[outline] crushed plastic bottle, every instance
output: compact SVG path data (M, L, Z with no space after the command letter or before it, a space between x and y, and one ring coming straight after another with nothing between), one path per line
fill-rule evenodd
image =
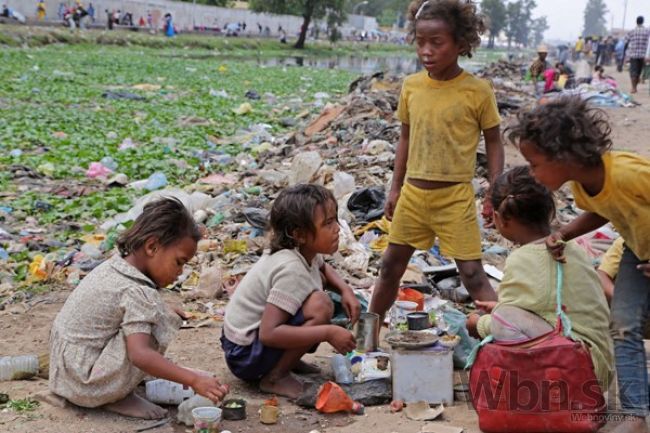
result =
M22 355L18 356L12 356L0 357L0 381L4 381L28 379L38 374L39 368L39 361L37 355Z
M158 379L146 382L146 399L154 403L160 404L177 405L190 398L195 395L194 391L191 388L178 383L162 379Z
M351 364L350 360L346 357L340 354L336 354L331 357L331 367L334 373L336 383L343 384L348 384L352 383L354 379L353 374L351 368Z

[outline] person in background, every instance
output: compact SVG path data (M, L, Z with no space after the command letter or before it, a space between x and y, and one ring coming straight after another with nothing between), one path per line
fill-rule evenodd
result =
M582 37L583 36L579 36L574 49L574 61L580 59L584 48L584 41Z
M89 18L93 24L95 21L95 9L92 3L89 3L87 10Z
M646 53L650 37L650 29L645 27L644 26L644 16L639 16L636 21L637 27L625 36L626 50L625 49L627 55L630 60L630 75L632 88L631 93L636 93L639 82L645 66Z
M542 95L545 84L543 82L545 70L549 69L549 65L546 60L548 53L548 48L544 45L540 45L537 50L538 57L531 65L529 69L530 75L532 80L535 87L535 92L538 97Z
M44 21L46 16L46 6L44 1L40 0L37 4L37 17L38 21Z

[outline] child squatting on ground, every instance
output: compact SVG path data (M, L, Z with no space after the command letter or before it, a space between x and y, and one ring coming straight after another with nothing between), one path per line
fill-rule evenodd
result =
M467 321L469 332L484 338L489 335L502 342L521 342L538 337L553 330L557 320L555 305L557 268L555 261L546 248L544 240L551 232L551 221L555 213L555 206L552 194L546 187L535 182L527 167L519 166L501 175L493 184L491 198L494 209L494 222L502 236L520 246L508 257L498 292L499 302L476 302L477 306L491 313L486 315L471 314ZM573 241L566 245L565 253L563 303L572 324L572 338L588 343L597 376L603 390L607 390L613 374L613 362L611 338L608 331L609 315L607 303L596 273L589 258L582 248Z
M117 243L119 253L100 265L89 274L70 295L54 321L50 339L50 362L49 387L52 392L81 407L98 407L127 416L152 419L165 417L166 410L138 396L133 391L147 374L190 386L198 393L216 402L223 398L229 389L208 373L181 367L162 356L181 324L180 315L167 309L158 289L173 283L182 272L184 265L194 256L201 234L192 217L181 202L175 199L165 198L146 205L132 227L121 235Z
M454 258L463 282L473 299L487 301L496 300L496 295L483 270L480 233L471 182L475 170L477 145L482 130L485 138L490 182L503 171L504 153L499 130L500 121L494 93L489 83L463 70L458 64L459 55L471 57L472 49L480 44L479 34L485 26L473 3L458 0L418 1L411 2L408 15L418 57L424 67L424 71L408 76L403 83L397 114L402 123L391 188L385 208L385 216L392 221L388 247L383 255L380 275L373 293L370 311L383 315L395 300L400 280L415 249L430 250L437 236L442 254ZM493 212L487 199L484 204L484 214L489 218Z
M294 398L300 395L303 384L290 373L311 373L319 371L314 367L301 361L303 354L315 351L319 343L327 341L339 352L345 354L355 348L355 341L351 332L341 327L330 324L333 313L333 305L329 297L323 290L323 280L332 290L341 294L343 307L353 325L360 315L360 305L352 290L332 268L323 261L322 254L332 254L338 250L339 230L336 201L332 193L322 186L301 184L283 190L273 203L270 216L271 233L270 252L266 252L241 281L227 307L221 341L228 367L235 376L246 381L259 381L261 391Z
M570 260L566 242L611 222L625 240L624 250L616 280L611 307L611 332L614 344L619 393L622 408L629 416L614 432L621 433L647 432L645 418L648 413L648 382L643 337L644 324L648 319L650 310L650 160L632 153L611 151L610 127L605 112L589 106L578 98L562 98L521 114L518 123L507 136L517 142L522 155L529 162L532 174L538 182L555 191L569 181L578 208L586 211L569 223L547 237L546 244L557 260Z

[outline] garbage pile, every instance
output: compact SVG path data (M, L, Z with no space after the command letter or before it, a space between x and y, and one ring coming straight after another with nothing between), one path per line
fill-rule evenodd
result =
M147 179L128 183L109 156L91 165L86 172L88 178L101 178L105 187L130 187L146 192L127 211L107 217L99 227L80 226L71 221L57 222L47 229L38 226L34 218L27 216L19 227L9 228L7 223L18 219L11 209L0 207L0 300L0 309L30 295L14 289L16 276L22 276L26 283L75 286L87 273L112 254L118 234L141 213L144 204L161 196L176 196L190 209L196 221L207 226L207 238L199 243L197 256L172 288L179 291L188 302L193 301L194 321L187 326L205 326L221 319L226 295L234 292L238 283L263 252L266 244L266 224L271 203L282 188L298 183L315 182L332 189L338 202L341 228L339 251L329 259L354 288L369 289L378 275L380 256L387 246L390 222L383 217L385 190L390 183L396 145L399 139L400 123L395 117L402 78L380 74L362 77L351 83L348 94L334 103L325 103L329 95L319 94L315 103L323 107L319 115L309 119L308 110L285 120L296 127L286 135L274 135L269 125L258 123L225 138L206 136L206 146L195 152L206 175L185 189L169 188L163 173L156 173ZM434 246L430 251L416 251L403 279L403 284L437 293L455 302L467 301L470 296L455 275L455 265ZM535 99L520 79L520 66L501 61L486 68L478 74L491 79L496 89L498 103L504 117ZM47 188L63 197L81 195L100 187L71 182L53 182L26 167L11 167L13 179L21 176L30 181L23 188ZM511 246L492 229L482 228L485 263L492 266L490 273L496 281ZM473 182L478 205L486 189L486 157L479 152L476 178ZM53 233L67 230L88 231L79 241L59 240ZM576 216L567 196L560 217L567 219ZM138 145L127 138L120 147L127 149ZM226 149L238 145L243 151L233 156ZM361 296L368 299L370 290L362 290Z

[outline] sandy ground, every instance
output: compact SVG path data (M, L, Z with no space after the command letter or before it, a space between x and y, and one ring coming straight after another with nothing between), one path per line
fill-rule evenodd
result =
M479 433L476 414L468 403L458 402L444 411L444 420L426 423L408 420L403 413L391 414L387 406L368 407L364 416L334 415L322 415L313 410L305 410L281 399L282 416L279 423L272 426L264 426L258 422L257 409L264 399L253 387L235 379L226 369L218 339L221 329L215 328L181 330L167 354L182 365L212 371L232 386L231 396L243 396L249 401L248 419L244 421L224 422L221 427L236 432L264 432L307 433L311 431L348 433L421 432L434 425L443 424L463 427L467 433ZM84 433L133 432L153 422L124 418L100 411L72 407L60 408L44 403L37 410L23 414L5 410L0 413L0 432ZM37 296L24 305L17 305L0 312L0 355L12 355L31 353L46 353L50 324L63 304L69 292L59 291ZM607 109L611 119L615 149L636 151L650 158L648 140L650 133L650 98L648 84L644 84L635 99L643 105L635 108ZM47 381L43 379L26 381L0 382L0 393L8 393L12 399L24 398L47 389ZM323 345L311 360L322 366L328 365L326 357L333 352L328 345ZM154 433L186 432L191 430L173 423L147 431ZM508 147L506 160L510 166L523 162L515 149ZM629 81L624 74L616 74L624 90L629 89ZM177 300L174 295L169 295L171 301Z

